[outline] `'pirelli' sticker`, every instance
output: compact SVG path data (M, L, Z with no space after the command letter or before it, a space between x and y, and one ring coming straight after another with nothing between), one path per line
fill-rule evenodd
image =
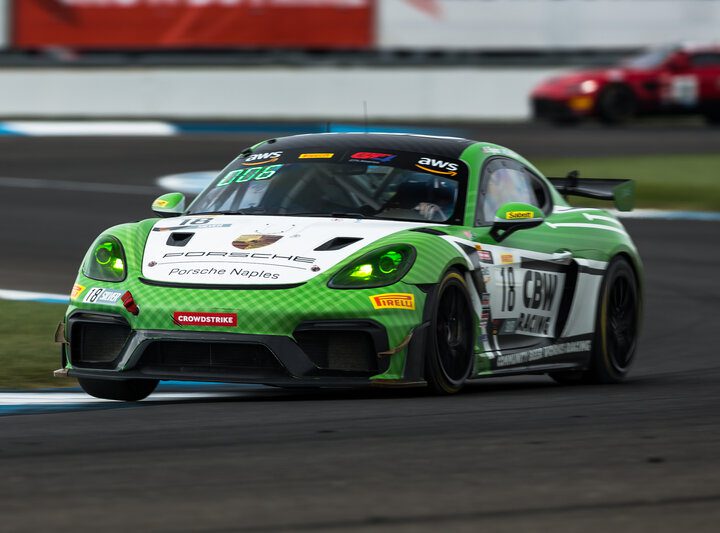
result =
M387 293L369 297L374 309L392 309L415 310L415 299L413 294L405 293Z

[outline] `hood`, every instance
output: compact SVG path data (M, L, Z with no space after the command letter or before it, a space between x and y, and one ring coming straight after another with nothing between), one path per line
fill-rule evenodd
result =
M559 87L557 86L567 87L575 85L587 80L601 81L610 78L610 71L616 71L619 69L599 69L575 71L553 77L544 81L540 86L550 86Z
M427 223L338 218L233 215L182 217L159 220L149 233L143 256L142 275L149 280L182 284L223 285L283 285L303 283L327 271L359 250L384 237L403 230L432 225Z

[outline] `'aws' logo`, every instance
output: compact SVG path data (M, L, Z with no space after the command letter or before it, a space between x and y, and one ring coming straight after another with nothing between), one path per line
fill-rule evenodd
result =
M276 162L282 155L283 151L275 151L277 152L258 153L249 155L242 163L242 165L247 166L264 164Z
M450 176L457 176L458 164L427 157L423 157L417 162L415 166L427 172Z

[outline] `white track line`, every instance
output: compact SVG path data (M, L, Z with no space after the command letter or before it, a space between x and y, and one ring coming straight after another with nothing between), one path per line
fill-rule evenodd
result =
M28 178L0 177L0 187L13 188L65 190L76 192L109 193L131 194L138 195L158 195L159 189L154 186L130 185L77 181Z
M169 136L176 135L180 132L174 124L158 121L9 121L1 123L4 132L28 136Z
M105 400L92 397L82 392L72 392L68 393L56 392L14 392L10 393L0 393L0 407L9 406L40 406L90 404L114 402L113 400ZM238 393L218 392L157 392L150 395L145 401L174 401L236 396Z
M0 289L0 300L25 301L30 301L52 303L60 303L67 304L69 301L69 296L61 294L24 291Z

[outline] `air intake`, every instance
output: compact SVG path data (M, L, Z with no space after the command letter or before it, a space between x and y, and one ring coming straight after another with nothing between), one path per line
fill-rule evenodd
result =
M328 241L316 248L315 247L315 251L332 251L341 249L363 239L359 237L337 237Z
M182 247L186 245L190 240L193 237L194 233L174 232L170 234L166 243L169 246Z

